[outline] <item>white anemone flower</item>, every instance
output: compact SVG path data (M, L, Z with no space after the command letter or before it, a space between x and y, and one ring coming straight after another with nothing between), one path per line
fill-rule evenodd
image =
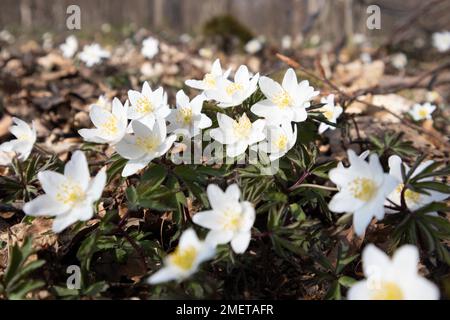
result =
M331 94L326 97L321 98L321 103L325 103L325 105L319 109L317 110L322 113L327 120L332 123L336 123L337 122L337 118L342 114L343 110L344 109L340 106L336 106L334 102L334 94ZM329 129L334 131L335 127L326 123L322 122L323 123L320 123L318 132L321 134L327 130Z
M248 247L251 237L251 229L255 220L255 211L253 205L247 201L240 201L241 192L237 184L230 185L224 193L217 185L211 184L207 188L207 194L212 210L204 211L196 213L193 217L193 222L201 226L210 230L205 241L215 244L225 244L231 242L231 247L235 253L244 253Z
M228 157L236 157L244 153L248 147L258 142L262 141L265 137L264 133L265 121L260 119L252 123L245 113L237 120L235 120L222 113L218 113L217 116L219 128L212 129L210 132L210 136L221 144L226 145L226 153Z
M211 90L216 88L219 79L226 79L229 75L231 69L226 70L228 71L223 71L219 59L216 59L212 65L210 73L205 74L203 80L198 80L190 79L185 81L185 84L190 87L200 90Z
M409 189L405 189L404 195L406 206L411 210L415 210L435 201L439 202L445 200L450 195L431 190L427 190L428 194L419 193ZM388 199L398 205L401 206L401 195L404 185L401 170L402 160L399 156L393 155L388 160L390 170L389 174L396 178L398 184L394 191L389 195ZM421 162L411 176L412 179L419 174L429 166L435 162L431 160ZM434 177L429 177L418 180L418 182L432 181ZM410 169L405 163L405 172L407 175ZM431 213L432 215L436 215L438 213ZM389 205L389 201L385 204Z
M271 125L266 127L266 141L259 143L259 149L264 152L269 154L270 152L269 159L273 161L283 156L295 145L297 138L297 127L294 123L294 129L292 128L292 124L289 122L285 122L280 125Z
M385 214L384 205L387 196L393 191L397 184L396 179L392 176L383 172L383 169L376 154L370 155L369 162L367 162L356 155L353 150L348 150L348 156L351 167L345 168L342 165L329 171L330 180L338 186L339 192L333 196L329 204L330 210L337 213L349 212L353 213L353 223L356 234L361 236L374 216L379 220L383 219Z
M450 31L445 31L441 32L437 32L432 35L432 39L433 45L439 52L445 52L449 50L450 48Z
M215 246L206 241L199 240L194 230L192 229L188 229L181 234L177 248L164 259L164 267L159 270L148 279L148 283L153 285L174 280L181 281L189 277L196 272L200 264L214 257L215 253Z
M102 59L106 59L110 57L110 52L102 48L99 44L95 43L93 44L84 46L83 51L79 53L78 58L85 63L87 67L91 67L102 62Z
M241 65L235 74L233 82L224 78L220 78L217 83L218 83L216 89L212 90L206 90L205 95L210 99L217 101L219 107L224 108L240 105L257 90L257 86L259 78L259 73L251 77L248 69L245 65Z
M415 121L419 121L427 119L432 119L432 114L436 108L436 106L428 102L427 102L423 104L415 104L412 109L407 112L412 116L412 117Z
M263 49L263 39L261 38L254 38L247 42L244 47L245 51L250 54L255 54Z
M368 244L364 249L362 256L363 269L366 279L358 282L350 288L347 297L350 300L435 300L439 299L439 289L435 284L420 275L418 271L419 257L419 253L417 247L410 245L405 245L397 249L391 259L382 251L372 244Z
M199 134L201 130L210 127L212 123L211 119L201 112L203 103L205 99L205 95L197 95L194 99L190 100L183 90L179 90L176 95L176 109L172 109L167 119L170 123L168 127L168 132L180 133L185 135L188 137L193 137Z
M145 80L141 92L133 90L128 90L128 95L131 105L131 106L128 110L128 118L133 120L138 120L151 128L157 119L165 119L170 113L170 109L167 103L167 95L161 86L153 92L149 84Z
M25 161L29 156L33 148L34 144L36 140L36 131L35 126L33 121L31 128L26 122L18 118L14 117L12 119L15 124L8 130L17 138L12 140L5 142L0 145L0 153L4 153L3 157L5 161L5 164L9 162L7 160L9 157L5 154L11 153L15 153L20 161Z
M62 52L64 57L67 58L72 58L75 54L78 49L78 42L77 38L73 35L69 35L71 36L67 37L64 43L59 46L61 47L59 47Z
M126 177L136 173L145 167L155 158L161 157L169 150L176 138L176 135L167 136L167 130L165 121L161 119L157 119L153 126L154 127L149 127L139 121L133 121L131 125L134 133L134 135L128 134L116 145L117 152L124 158L129 160L123 169L122 176Z
M142 45L141 54L145 57L151 59L158 54L159 50L159 43L158 39L151 37L147 37L149 38L144 39L142 43Z
M267 99L258 102L251 107L251 111L257 115L265 118L272 123L281 123L286 121L301 122L306 120L307 116L306 108L310 106L311 99L318 95L320 91L314 91L313 87L309 86L309 82L305 80L298 83L296 74L292 68L289 68L285 74L281 85L268 77L260 77L259 84L261 90Z
M46 194L37 197L24 205L23 210L27 215L36 216L55 216L52 228L55 233L59 233L75 222L80 221L86 221L92 218L93 214L93 203L100 199L103 190L106 182L106 168L102 168L93 179L90 176L88 165L84 152L79 151L75 151L70 161L67 162L64 169L64 174L52 171L43 171L38 173L38 178Z
M106 143L113 145L119 142L124 136L127 130L128 120L127 116L128 104L127 100L123 106L119 99L114 98L112 104L112 110L108 111L100 106L94 105L91 106L89 115L96 128L94 129L82 129L77 132L84 138L85 141L99 143Z
M111 111L112 109L112 104L111 100L110 100L104 95L100 95L96 102L89 107L91 107L94 105L98 106L104 109L104 110Z

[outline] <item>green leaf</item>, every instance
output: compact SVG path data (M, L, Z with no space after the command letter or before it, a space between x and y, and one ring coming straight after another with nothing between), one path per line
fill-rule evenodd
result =
M348 276L343 276L339 278L338 282L343 286L347 288L349 288L358 281L353 278Z

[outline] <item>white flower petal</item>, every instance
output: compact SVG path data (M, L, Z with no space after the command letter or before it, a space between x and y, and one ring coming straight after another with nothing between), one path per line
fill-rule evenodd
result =
M69 207L65 205L55 201L50 195L44 194L24 204L23 210L27 215L36 216L55 216L60 214L64 214L69 208Z
M76 181L84 192L87 188L90 180L90 175L87 161L85 156L82 151L75 151L72 156L71 160L66 163L64 170L64 175L70 180Z
M249 243L250 243L251 235L250 231L246 232L237 233L236 237L235 235L231 241L231 246L234 252L239 254L245 252L248 247Z

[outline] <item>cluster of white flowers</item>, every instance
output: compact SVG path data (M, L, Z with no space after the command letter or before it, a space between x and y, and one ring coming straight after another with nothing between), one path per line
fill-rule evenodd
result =
M85 141L108 144L127 161L122 172L123 178L132 175L144 168L154 159L165 155L175 142L178 133L190 138L199 135L202 129L211 128L213 121L201 111L205 100L212 100L223 110L243 104L259 88L266 98L249 107L253 115L261 118L252 122L245 111L235 119L221 112L217 113L218 127L210 129L210 137L226 146L227 157L241 156L249 148L258 148L269 155L269 159L273 161L285 155L297 142L297 125L308 118L307 110L318 93L306 80L298 82L294 69L287 69L281 84L265 76L251 75L246 66L239 66L232 81L229 77L231 70L223 70L217 59L202 80L187 80L186 85L203 91L191 100L181 89L176 93L176 108L169 108L167 95L162 87L153 90L145 81L141 91L128 90L128 99L123 104L117 97L110 101L102 96L88 111L94 128L78 130ZM163 267L148 279L151 284L184 279L195 273L201 263L214 257L217 245L230 243L232 250L239 254L247 251L251 238L251 230L255 221L255 209L250 202L241 200L241 192L237 184L232 184L224 192L217 185L209 185L206 190L211 210L196 213L192 219L194 223L209 230L205 240L200 240L193 229L186 230L181 236L177 248L165 258ZM404 191L401 170L402 160L394 155L389 160L390 173L385 173L376 154L363 153L359 157L351 150L347 150L350 166L346 167L341 163L329 173L330 180L337 185L338 190L329 203L330 211L353 213L353 223L356 234L362 236L373 218L384 219L387 204L400 205L400 197L403 192L408 209L413 210L432 202L445 200L447 195L433 191L427 195L408 190ZM65 166L63 174L52 171L38 172L38 178L45 193L25 204L23 209L26 214L33 216L54 216L53 231L58 233L77 221L87 221L94 215L94 203L100 199L106 183L106 171L104 167L92 179L84 152L76 151ZM391 299L438 298L439 293L435 285L420 277L417 272L418 254L415 247L402 247L392 260L370 244L363 253L364 273L368 279L353 286L349 292L349 299ZM9 130L17 138L0 145L0 161L15 154L21 162L27 159L36 140L36 129L19 119L13 118L15 125ZM322 113L328 123L320 123L319 134L331 128L344 109L334 103L334 94L321 99L322 106L316 110ZM87 66L93 65L108 55L95 45L85 52ZM429 118L435 107L427 104L415 106L414 119ZM67 57L75 55L77 46L76 39L71 38L61 48ZM377 282L372 284L370 268L377 268ZM417 168L415 175L426 169L433 162L426 162Z
M376 154L370 155L368 162L365 160L369 153L365 152L358 157L352 150L348 150L348 156L350 165L347 169L341 163L334 169L330 170L329 177L332 182L335 183L339 191L332 199L329 204L330 210L339 213L348 212L353 213L353 223L356 234L362 236L374 216L378 220L382 220L386 213L390 213L395 212L388 207L392 204L401 206L401 194L404 188L404 184L401 171L401 166L404 165L406 169L406 175L409 171L408 166L403 164L401 158L395 155L391 156L388 160L389 164L389 173L384 173L383 169ZM444 201L449 195L433 190L428 190L428 194L422 194L406 188L404 195L406 205L409 210L415 210L428 204L435 201ZM422 163L418 166L412 175L413 177L419 174L434 162L430 160ZM432 181L432 176L419 181L421 182ZM437 213L431 213L433 216Z
M241 193L237 184L229 185L224 193L217 185L209 185L207 189L207 195L211 206L211 210L196 213L193 217L194 223L205 228L210 230L204 241L199 240L194 230L190 229L186 230L181 236L177 248L164 259L164 267L151 276L147 281L151 284L155 284L172 280L176 280L181 281L195 273L201 263L214 257L217 245L230 243L234 252L239 253L245 252L249 245L251 237L251 232L255 219L255 211L253 205L247 201L240 201Z
M261 77L257 74L251 75L247 67L243 65L238 68L232 81L228 79L231 70L223 71L219 59L212 64L211 72L206 74L202 80L187 80L186 85L201 90L205 100L214 100L218 106L224 109L240 105L246 100L259 88L266 98L252 105L250 109L253 114L262 118L252 122L246 113L241 114L238 118L234 119L223 113L217 113L218 128L211 129L210 134L213 139L226 146L226 153L228 157L234 157L242 155L249 147L253 149L259 143L259 149L270 154L270 159L274 160L280 158L294 146L297 136L297 128L295 123L305 121L307 117L307 108L311 106L311 101L319 94L306 80L299 82L293 69L288 69L281 84L265 76ZM321 102L325 104L323 108L319 109L329 122L336 123L336 120L342 112L342 108L334 105L334 96L331 95ZM321 133L333 126L322 124L319 129Z
M101 47L97 42L92 44L84 46L82 51L78 53L78 58L85 63L87 67L93 67L94 65L101 64L102 60L110 58L111 55L110 52ZM70 35L72 36L67 37L64 43L62 43L59 47L64 57L69 59L74 57L79 48L79 44L77 39L74 35Z
M449 50L450 50L450 31L443 31L441 32L437 32L432 35L432 42L434 47L440 52L445 52Z

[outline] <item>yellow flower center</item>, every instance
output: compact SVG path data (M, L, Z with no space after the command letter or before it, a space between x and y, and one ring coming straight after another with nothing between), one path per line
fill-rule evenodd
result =
M179 109L177 115L177 121L186 125L190 124L192 122L193 112L192 114L192 109L189 107L183 107Z
M245 113L238 119L239 120L234 122L233 127L235 135L239 138L246 138L250 135L251 131L252 125L249 119L246 115Z
M274 141L274 145L278 150L282 150L286 149L288 140L286 135L281 135Z
M158 141L155 139L151 137L146 138L138 137L136 139L136 145L142 149L147 152L151 152L155 150L158 145Z
M150 100L147 97L143 96L137 100L136 107L137 111L141 114L146 114L150 113L154 111L154 107Z
M19 134L21 135L17 136L17 139L23 141L29 141L31 140L31 136L29 134L25 133L23 134Z
M117 118L112 115L108 117L108 118L101 126L101 130L105 133L109 135L113 135L117 134L118 130L117 126L118 122Z
M373 290L373 292L372 296L373 300L402 300L404 299L404 295L401 289L398 285L393 282L382 282L379 287L375 290Z
M85 194L80 185L77 183L73 181L66 181L66 182L60 185L58 193L56 195L56 200L66 205L73 205L85 199Z
M419 203L421 196L421 194L417 192L407 189L404 194L405 200L410 203L416 204ZM399 184L396 188L396 191L400 196L405 184Z
M353 195L354 197L358 199L366 202L373 198L373 197L376 193L377 190L376 185L373 180L366 178L357 178L351 182L350 187L350 191Z
M418 112L419 116L422 118L426 118L428 115L428 110L425 108L421 108Z
M178 267L186 271L191 269L196 259L198 252L198 251L195 247L191 246L189 246L181 250L179 246L178 246L172 254L170 254L169 258L172 263Z
M216 77L209 73L205 74L203 81L209 88L214 88L216 85Z
M328 120L331 121L333 120L334 112L330 110L326 110L328 111L323 112L324 117Z
M224 229L229 230L234 230L232 231L239 229L239 228L241 224L241 213L233 210L228 210L224 212L224 216L223 225Z
M243 90L243 86L241 84L237 83L230 83L226 88L226 93L230 96L231 96L238 91Z
M292 105L292 99L288 92L284 90L283 91L274 97L273 102L281 109L283 109L287 107Z

